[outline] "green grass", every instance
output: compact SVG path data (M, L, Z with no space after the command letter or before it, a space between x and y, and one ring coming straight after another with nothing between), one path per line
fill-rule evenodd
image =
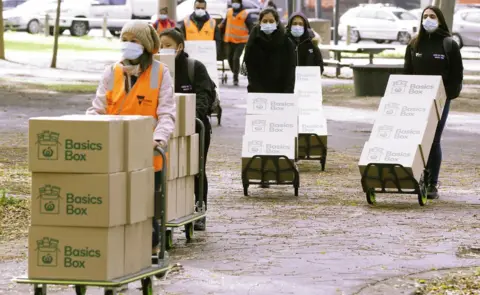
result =
M22 51L49 51L53 50L53 42L50 44L30 42L17 41L5 40L5 50ZM114 48L100 47L94 47L84 46L76 44L71 44L59 43L59 51L65 50L76 51L101 51L99 50L108 51L118 51Z
M71 84L52 84L30 83L12 83L4 79L0 79L0 89L13 90L23 90L48 91L52 91L62 93L95 93L99 84L93 83Z

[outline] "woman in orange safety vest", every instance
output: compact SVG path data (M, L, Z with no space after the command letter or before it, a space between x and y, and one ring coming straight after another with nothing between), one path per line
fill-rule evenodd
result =
M122 57L120 61L111 66L106 67L91 107L87 110L87 114L94 115L140 115L153 117L155 122L152 138L153 147L159 146L165 149L169 138L175 127L175 120L176 108L173 91L174 87L168 68L163 64L154 60L152 55L158 53L160 41L156 30L150 25L144 22L132 20L125 24L121 33L121 45ZM155 178L155 190L159 189L161 183L160 172L163 164L161 157L157 156L154 158ZM153 222L154 231L153 235L152 252L158 252L159 238L159 227L157 221L154 217Z

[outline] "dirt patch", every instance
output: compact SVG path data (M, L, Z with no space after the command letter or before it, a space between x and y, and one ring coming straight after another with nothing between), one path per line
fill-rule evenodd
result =
M447 276L430 280L418 280L421 285L416 291L414 295L476 295L480 294L480 267L474 273L470 273L462 271L455 272Z
M354 108L362 108L376 110L382 97L356 97L354 91L354 87L351 83L346 85L342 85L328 86L323 88L324 105L349 107ZM478 98L478 94L480 91L479 85L465 84L460 96L453 101L452 108L454 111L476 113L480 112L480 101Z

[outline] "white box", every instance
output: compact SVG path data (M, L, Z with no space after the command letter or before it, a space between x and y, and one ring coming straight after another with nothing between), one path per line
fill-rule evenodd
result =
M175 60L176 54L154 54L154 60L160 61L160 62L165 64L167 66L173 82L173 85L175 85L174 80L175 82Z
M384 141L375 140L366 142L362 151L358 165L361 175L363 175L367 165L371 163L384 164L397 164L401 165L406 169L395 168L396 176L401 179L399 180L401 188L410 189L415 187L415 183L408 179L408 174L412 175L418 183L420 180L424 167L424 162L422 158L420 146L415 144ZM380 176L379 169L371 166L367 175L373 178L367 179L367 185L372 188L381 188L380 181L373 179ZM390 169L384 169L383 173L383 181L387 180L385 183L387 188L394 188L395 186L394 180L397 178L392 174Z
M288 113L292 115L298 115L298 104L296 96L294 94L276 93L248 93L247 98L247 114L257 114Z
M419 75L390 75L384 96L391 96L400 98L413 97L420 99L426 99L435 100L438 113L441 115L446 101L446 94L442 78L441 76Z
M318 115L319 113L323 114L320 116L324 117L323 112L324 114L322 103L321 101L313 101L307 98L299 98L298 101L299 105L298 110L298 114L299 116Z
M315 115L299 116L299 128L298 133L303 134L309 134L326 135L328 134L327 129L327 121L323 115L323 113L318 113Z
M290 159L295 159L296 137L278 136L256 135L244 135L242 145L242 158L250 158L256 155L282 155L287 157Z
M296 137L298 133L298 116L286 114L282 115L276 114L270 115L246 115L245 134L247 135L252 134L279 135L291 137Z
M434 102L428 99L419 99L415 97L394 97L390 96L388 97L383 97L380 102L379 107L377 111L377 118L388 118L392 120L419 121L424 121L431 117L432 111L436 116L438 121L440 117L435 106Z
M216 46L216 42L214 41L194 40L196 41L185 41L185 52L188 53L189 57L198 60L204 64L210 77L215 83L218 87L218 78L217 61L216 57L217 53Z

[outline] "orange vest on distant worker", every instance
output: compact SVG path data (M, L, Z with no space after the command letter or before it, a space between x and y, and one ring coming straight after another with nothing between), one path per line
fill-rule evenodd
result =
M242 43L247 43L249 35L248 28L246 24L246 20L248 16L248 12L244 9L235 16L233 16L233 9L231 8L227 10L226 21L226 25L224 38L224 42L229 43L233 43L237 44Z
M106 111L108 115L133 115L150 116L158 121L157 109L159 102L159 91L163 78L163 65L157 61L153 61L152 65L140 75L128 94L125 92L125 77L121 64L115 64L113 68L113 73L107 86L106 100L107 104ZM155 171L162 171L163 160L160 155L153 158L153 163ZM148 144L153 144L153 135L152 142ZM152 155L153 153L153 145L152 147Z
M215 31L216 21L210 18L203 26L201 30L199 30L196 24L188 17L184 19L186 41L209 41L214 40L215 35Z
M171 28L175 27L173 26L172 26L170 21L167 21L165 26L164 27L160 21L158 21L157 24L157 34L159 34L165 30Z

